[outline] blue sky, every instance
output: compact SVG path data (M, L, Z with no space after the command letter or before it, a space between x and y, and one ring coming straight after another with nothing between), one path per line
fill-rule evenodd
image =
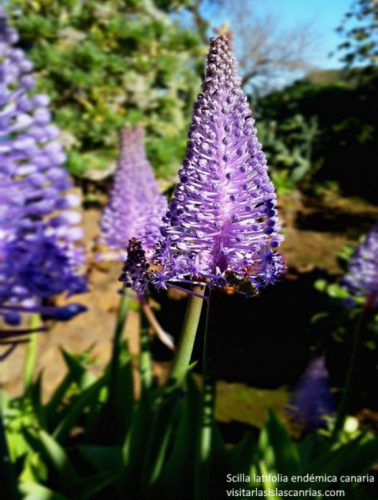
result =
M283 26L294 27L297 23L301 23L309 21L313 22L314 30L319 39L314 50L314 57L313 64L322 68L333 68L340 65L337 55L331 58L327 55L335 49L340 42L342 38L334 31L351 5L351 0L263 0L261 3L266 10L277 12L281 20Z
M333 51L342 40L340 36L336 33L335 29L339 24L345 13L349 10L352 0L248 0L255 3L258 10L262 13L272 13L279 16L282 28L295 28L295 26L310 22L313 26L313 30L316 36L316 41L312 55L312 64L320 68L328 69L340 66L337 54L331 58L327 55ZM230 6L239 0L226 0ZM223 19L220 19L219 25Z

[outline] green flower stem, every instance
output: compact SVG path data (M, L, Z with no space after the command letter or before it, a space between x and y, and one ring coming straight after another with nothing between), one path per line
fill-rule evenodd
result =
M1 494L1 498L9 500L20 500L21 496L18 491L16 474L12 463L10 459L3 422L3 418L0 413L0 474Z
M195 491L195 500L204 500L209 498L209 488L211 468L211 461L212 439L214 420L215 388L216 386L216 365L217 351L216 340L211 327L211 318L214 299L213 293L210 290L207 310L203 352L203 383L201 407L199 427L199 435L198 450L196 466Z
M192 290L196 295L189 295L181 334L174 358L171 373L167 383L160 392L150 423L149 437L145 446L144 463L142 474L143 479L142 484L152 485L160 473L163 465L167 450L171 429L169 424L173 407L177 405L179 397L181 386L185 379L189 368L195 339L200 319L204 298L205 286L194 286Z
M152 383L151 357L150 350L150 341L148 333L148 328L149 324L148 320L143 313L141 316L141 336L140 341L141 345L140 360L140 367L141 381L142 391L147 391L151 387Z
M353 394L354 378L357 358L360 350L361 338L366 324L367 316L375 301L376 297L375 293L371 292L367 297L355 329L353 340L352 350L347 373L346 380L338 410L338 412L334 430L332 435L331 442L333 444L337 442L343 429L349 408L352 392Z
M181 385L185 378L189 367L196 335L200 319L203 303L203 299L194 295L189 295L184 321L178 345L176 349L170 376L170 382L176 385ZM194 286L192 291L197 294L203 295L205 291L205 286L199 285Z
M24 371L24 390L26 394L29 390L33 380L33 376L35 368L37 352L38 342L38 334L32 334L28 343ZM31 330L38 329L42 324L42 322L39 313L31 314L30 322L29 326Z
M123 333L127 317L131 299L126 293L123 293L120 300L117 319L112 341L112 349L110 365L109 382L109 390L108 401L111 401L114 396L114 392L116 391L116 385L117 377L120 366L120 358L122 346Z

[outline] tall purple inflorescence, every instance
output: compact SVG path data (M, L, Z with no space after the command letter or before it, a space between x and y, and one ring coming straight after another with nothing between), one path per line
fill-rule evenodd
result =
M289 401L288 412L293 422L299 425L302 429L311 432L325 423L324 417L330 414L334 411L334 403L332 394L330 389L329 376L325 363L325 356L318 356L311 361L297 384L294 388Z
M72 209L79 199L67 191L72 187L67 171L61 166L66 157L57 139L60 130L52 124L48 108L49 98L45 95L33 93L34 79L31 74L32 64L26 57L23 51L15 46L18 40L17 32L7 26L6 18L0 9L0 314L9 323L17 323L20 306L33 307L40 305L42 300L59 293L73 294L85 290L86 281L82 274L84 251L76 244L82 235L78 223L81 216Z
M155 258L160 270L155 273L154 280L157 287L165 287L169 281L187 281L205 283L210 286L223 287L232 286L243 292L254 293L264 285L274 282L284 269L283 258L275 251L283 239L279 233L280 227L276 212L276 197L274 188L268 176L266 160L257 137L246 96L242 91L229 38L225 36L220 36L211 41L203 87L195 105L186 156L179 174L180 179L164 221L166 225L162 228L163 240Z
M373 304L378 305L378 225L374 225L371 229L362 242L357 247L351 259L348 271L344 278L344 285L348 288L352 295L360 297L366 297L370 296Z
M124 260L129 242L133 237L141 242L147 257L151 256L155 248L156 242L160 235L161 220L167 209L167 200L160 192L150 164L146 156L144 146L144 129L140 126L133 128L125 127L120 133L120 153L112 189L110 195L109 202L104 211L100 222L101 232L101 243L108 245L118 260Z

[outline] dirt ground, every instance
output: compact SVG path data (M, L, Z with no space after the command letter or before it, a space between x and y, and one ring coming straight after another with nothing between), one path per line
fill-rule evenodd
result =
M345 244L356 242L359 236L368 230L371 225L378 220L378 207L354 200L332 199L319 203L312 200L303 200L298 194L280 199L280 204L285 240L282 250L285 254L291 276L309 272L315 269L320 269L332 275L340 272L336 260L337 254ZM95 360L94 370L100 372L109 358L110 344L119 300L117 279L122 265L113 263L99 266L91 265L89 292L73 299L87 306L88 311L69 322L51 324L48 333L39 335L38 370L44 370L44 390L46 397L52 391L64 374L65 369L59 348L78 353L92 346ZM0 383L3 388L14 396L21 392L22 374L25 356L25 347L19 347L1 366ZM99 209L91 208L85 210L83 216L86 243L90 255L97 233L99 214ZM131 349L136 354L139 348L137 335L139 318L137 312L131 311L124 334L130 339ZM164 374L168 366L167 362L156 363L155 370L158 375ZM230 387L223 382L217 390L226 394L230 392ZM224 410L226 405L220 404L220 416L225 422L228 418Z

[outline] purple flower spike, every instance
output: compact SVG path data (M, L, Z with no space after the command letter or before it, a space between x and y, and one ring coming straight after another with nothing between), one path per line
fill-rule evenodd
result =
M266 160L259 143L246 96L242 91L229 38L225 36L220 36L211 41L203 87L195 105L185 160L179 174L180 180L165 218L162 233L165 239L155 258L161 269L154 276L156 286L165 287L168 281L183 281L188 279L221 288L231 286L242 292L253 294L261 287L269 283L274 283L285 267L282 258L275 253L283 238L279 233L280 227L276 212L276 196L273 185L268 176Z
M358 245L350 262L348 271L344 279L344 284L351 294L358 297L370 297L373 305L378 306L378 225L374 225L366 236L362 243Z
M120 153L109 202L104 211L100 222L101 232L101 242L109 246L114 256L119 260L124 260L129 241L133 238L140 240L148 258L153 254L157 240L160 236L160 229L162 218L167 209L167 200L160 192L151 167L146 156L144 146L144 130L140 125L135 128L124 127L120 135Z
M299 425L301 429L310 432L322 426L325 422L324 417L330 414L334 411L334 403L332 394L330 390L329 375L325 364L325 360L324 356L319 356L312 360L292 392L287 410L293 422Z
M78 224L81 215L71 210L77 200L68 191L72 186L67 172L62 165L65 159L65 155L60 144L55 140L60 131L52 124L48 106L48 96L34 93L34 79L30 73L32 65L22 50L14 46L18 39L16 32L7 26L6 19L0 8L0 314L7 323L15 325L19 320L17 313L4 312L3 306L39 306L43 300L61 293L71 294L85 291L86 281L83 275L84 251L75 243L82 237Z

